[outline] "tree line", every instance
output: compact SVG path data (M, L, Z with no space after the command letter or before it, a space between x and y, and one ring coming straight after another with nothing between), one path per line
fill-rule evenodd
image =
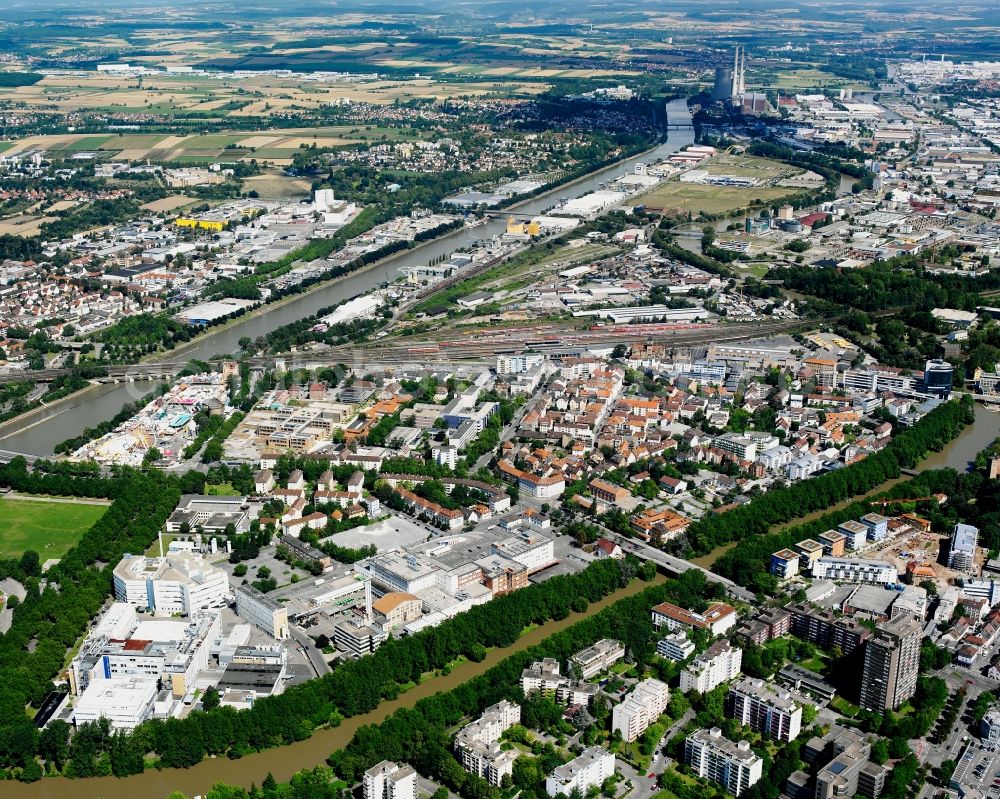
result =
M0 684L0 768L23 768L33 763L38 751L38 732L24 711L28 707L38 707L63 669L66 656L107 600L112 588L112 569L126 552L144 552L180 499L178 480L161 475L135 472L118 481L117 497L102 517L83 535L78 544L42 576L37 557L23 557L20 562L0 561L0 572L19 580L26 589L25 599L14 608L11 627L0 639L0 670L6 677ZM11 486L9 465L0 476L0 483ZM97 478L79 478L88 483ZM67 481L76 479L57 475Z
M389 639L373 655L340 664L328 675L287 688L282 694L261 699L248 710L236 711L228 706L196 711L185 718L147 721L128 734L119 733L114 736L115 746L132 754L110 759L111 771L118 776L137 773L143 769L143 754L152 753L159 767L190 767L206 756L225 755L233 757L306 739L317 728L375 709L383 700L396 698L408 683L418 680L426 672L443 668L460 656L478 658L484 648L512 646L527 626L564 618L623 587L639 570L639 564L632 558L626 562L598 561L576 575L563 575L497 598L416 635ZM100 595L102 602L110 590L110 575ZM95 749L95 758L100 759L101 751ZM59 650L60 663L66 647Z
M895 435L888 445L878 452L843 468L769 492L740 507L721 514L708 515L692 523L686 533L688 547L696 554L706 554L719 546L767 532L770 527L828 507L847 498L860 495L899 475L901 469L914 467L929 451L939 451L973 421L971 397L965 396L961 400L943 403L911 427Z

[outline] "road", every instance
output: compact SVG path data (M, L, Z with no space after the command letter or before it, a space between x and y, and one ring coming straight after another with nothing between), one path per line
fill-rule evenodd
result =
M634 767L618 759L616 763L617 770L635 786L632 792L628 794L628 799L646 799L659 792L659 777L673 761L663 753L663 749L668 741L678 733L684 725L695 718L695 711L689 708L683 715L668 728L653 750L655 759L646 771L640 774ZM650 778L649 774L653 774L654 778Z
M601 525L611 538L616 541L626 550L640 555L677 574L693 569L698 569L703 572L710 581L720 583L724 585L728 594L735 599L746 602L755 602L755 594L727 579L693 563L670 555L640 540L627 538L611 531Z
M513 436L515 431L519 426L521 421L526 413L528 408L527 403L517 410L511 422L503 428L500 434L500 443L510 440ZM469 471L470 475L475 475L480 469L486 467L495 454L495 450L482 454Z
M299 644L301 649L308 659L316 677L322 676L330 672L331 668L325 659L322 652L317 649L314 642L310 639L308 635L294 624L289 624L289 631L292 638Z

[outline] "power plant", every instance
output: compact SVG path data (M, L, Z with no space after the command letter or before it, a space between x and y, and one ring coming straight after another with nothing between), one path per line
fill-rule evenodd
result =
M734 59L734 64L732 72L732 85L731 98L738 98L744 94L746 89L745 80L745 49L741 46L737 46L735 50Z
M715 80L711 96L711 100L720 102L724 101L732 96L732 89L733 81L731 68L719 66L715 70Z
M738 102L746 90L745 77L745 52L743 46L736 46L732 67L720 66L715 68L715 78L711 97L713 101L721 102L728 99Z

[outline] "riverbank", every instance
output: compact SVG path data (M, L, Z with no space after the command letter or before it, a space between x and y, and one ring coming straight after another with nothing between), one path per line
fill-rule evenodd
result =
M504 218L498 218L484 226L465 226L365 265L346 274L316 283L305 290L256 307L247 313L204 331L178 347L144 356L139 363L154 363L168 360L191 359L208 360L212 355L235 350L237 339L244 334L254 338L296 320L312 316L320 309L368 292L382 283L392 281L399 272L385 269L413 258L429 248L440 251L427 259L471 243L470 236L485 237L504 227ZM137 399L122 383L117 391L109 384L92 384L45 407L36 408L0 424L0 448L50 458L54 444L77 435L85 426L93 427L117 413L125 402ZM624 155L614 162L568 181L559 183L534 196L527 197L503 209L513 213L532 205L534 214L550 198L560 192L570 191L584 183L598 181L606 174L634 161L670 147L670 142L656 144L638 153ZM32 436L25 433L63 415L50 410L61 402L68 409L98 404L106 396L108 407L88 407L84 413L85 419L78 427L65 426L53 435ZM354 282L362 284L319 304L318 296ZM265 329L261 321L272 314L281 317ZM301 313L292 315L289 311L296 304L305 305ZM5 448L2 443L5 438L17 438ZM42 446L34 443L39 438L45 440ZM676 150L688 142L678 141ZM218 351L211 351L214 342Z
M974 408L974 421L940 451L932 453L921 462L917 470L921 472L934 469L951 468L961 472L969 470L977 454L987 443L1000 437L1000 413L993 412L978 403ZM769 533L777 533L813 521L871 496L883 493L898 484L910 478L901 476L884 482L862 494L844 499L826 508L818 510L770 528ZM729 542L700 557L690 559L691 562L708 569L723 555L737 546L739 542Z
M337 727L317 730L311 737L301 742L248 755L238 760L208 758L188 769L149 770L126 778L105 777L74 780L63 777L50 777L31 784L11 782L4 783L4 798L9 799L161 799L176 790L190 796L203 795L217 782L249 788L251 783L260 785L269 772L279 781L287 781L298 771L324 763L330 753L345 746L362 726L379 723L399 709L412 707L420 700L479 676L511 655L537 645L553 634L619 601L666 580L659 573L652 583L638 580L599 601L592 603L584 613L571 613L566 619L548 622L525 633L511 647L492 649L481 663L464 661L455 666L447 676L436 674L395 699L383 702L375 710L347 719Z

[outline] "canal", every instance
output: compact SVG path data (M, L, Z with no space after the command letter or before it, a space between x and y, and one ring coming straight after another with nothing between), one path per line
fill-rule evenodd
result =
M481 663L464 662L455 667L448 676L432 677L393 701L385 702L371 712L345 720L339 727L319 730L308 740L250 755L237 760L222 758L207 759L189 769L148 770L144 773L121 779L112 777L75 780L52 776L32 784L3 782L3 799L161 799L174 791L181 791L190 797L204 793L218 782L249 788L251 783L260 785L269 772L279 781L286 781L297 771L323 764L330 753L345 746L361 726L379 723L398 709L412 707L418 700L453 688L483 673L507 657L542 642L545 638L626 597L637 594L654 584L662 583L666 578L658 574L653 584L635 579L630 585L591 605L585 613L573 613L566 619L547 623L525 634L511 647L490 651Z
M244 337L254 339L287 324L315 314L321 309L372 290L399 277L401 267L422 265L505 231L507 221L502 216L477 227L462 229L413 250L403 252L368 268L326 283L312 291L267 308L261 313L207 333L196 340L163 356L170 359L210 359L213 355L237 352L239 340ZM121 384L82 392L64 407L60 406L48 413L45 409L12 425L0 425L0 449L37 455L52 455L52 446L115 415L123 404L136 399L149 391L148 385ZM551 209L561 198L575 198L596 190L610 180L633 171L636 163L665 158L693 142L693 129L670 130L667 141L654 149L593 173L578 181L558 188L543 196L527 200L509 209L519 213L538 214ZM691 118L684 100L677 100L666 105L670 124L686 124Z

